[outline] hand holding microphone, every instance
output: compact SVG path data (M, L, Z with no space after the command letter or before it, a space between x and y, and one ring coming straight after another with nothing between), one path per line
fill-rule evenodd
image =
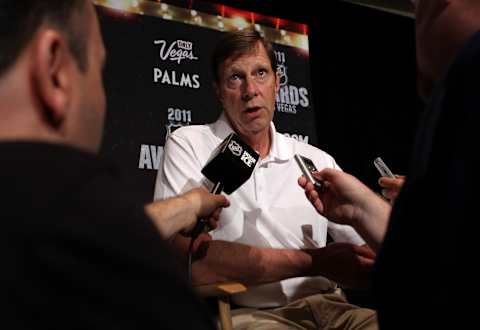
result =
M205 176L213 185L211 193L215 194L219 194L223 191L229 195L233 192L249 179L259 159L259 154L252 149L249 145L242 141L238 135L231 133L214 151L210 159L202 170L202 172ZM192 260L193 248L195 240L202 231L206 228L207 222L205 219L200 217L192 231L188 252L188 277L191 281L192 265Z
M188 221L180 232L183 235L187 236L191 235L196 224L199 218L206 219L206 224L209 229L216 229L222 207L223 208L231 205L225 196L218 194L217 195L210 193L204 188L200 187L191 190L182 195L178 196L185 199L192 211L191 213L192 217L185 219Z
M199 217L206 217L208 220L208 225L214 228L216 227L220 212L223 207L228 207L229 203L225 196L211 194L204 188L195 188L183 194L163 200L158 200L148 204L145 207L145 211L162 234L164 238L168 239L177 233L189 236Z
M211 158L202 170L202 174L213 183L213 187L210 193L219 194L223 191L228 194L230 194L240 187L245 182L249 179L259 159L259 154L247 144L241 140L237 134L231 133L214 151ZM206 226L206 222L203 218L199 218L198 222L192 232L192 238L194 239L203 231Z

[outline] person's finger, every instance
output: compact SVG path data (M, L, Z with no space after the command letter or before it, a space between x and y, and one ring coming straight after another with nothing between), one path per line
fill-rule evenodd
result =
M298 183L302 188L306 188L304 187L306 186L308 182L306 178L304 176L300 176L298 179Z
M323 202L322 202L319 198L314 201L313 205L318 212L322 214L325 212L323 211L325 211Z
M210 216L210 218L213 222L214 221L218 222L219 220L220 214L222 209L220 208L216 209Z
M304 189L308 192L313 191L315 189L313 184L311 182L307 181L306 185L305 183L305 187Z
M361 245L363 246L357 246L354 248L356 253L360 256L371 259L377 258L375 253L371 248L366 245Z
M217 207L221 207L222 208L230 206L230 203L228 199L223 195L219 194L220 195L213 195L213 198L215 202Z
M381 192L384 197L390 200L393 199L395 199L398 195L399 194L399 190L395 189L382 189L382 191Z
M379 185L385 188L396 188L398 189L403 185L404 179L397 178L381 177L380 177L378 181Z
M308 192L308 196L309 200L313 203L314 202L318 199L319 199L319 195L317 191L316 190L312 190Z
M359 261L362 266L362 267L369 268L373 268L375 261L375 259L363 257L364 256L359 256L357 257Z
M384 177L380 177L378 180L378 184L383 187L390 187L396 183L396 179L394 178Z
M323 214L324 210L324 206L321 200L317 191L316 190L312 190L306 193L307 197L310 202L319 213Z
M326 168L322 170L317 172L313 172L313 176L320 181L333 181L333 179L337 176L340 171L335 169L330 168Z
M221 212L222 212L222 208L220 208L216 210L215 211L213 214L213 215L217 221L219 220Z
M212 230L217 228L218 226L219 217L216 217L212 215L208 220L208 224L209 230Z

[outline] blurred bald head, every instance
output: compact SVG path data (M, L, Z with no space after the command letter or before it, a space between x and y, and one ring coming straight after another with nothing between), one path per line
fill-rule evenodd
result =
M480 29L480 1L476 0L415 0L416 29L417 57L419 71L427 92L432 83L438 81L445 72L457 53L463 45L474 33Z
M86 38L84 33L77 27L72 22L74 15L79 14L85 8L86 0L50 0L46 1L30 0L14 1L16 0L0 0L0 50L0 76L14 63L23 49L31 40L37 30L43 25L48 25L53 26L64 32L68 42L68 44L80 67L86 68Z
M94 7L90 0L0 0L0 140L30 140L66 144L94 152L98 150L102 134L105 104L105 99L101 74L105 56L105 52Z

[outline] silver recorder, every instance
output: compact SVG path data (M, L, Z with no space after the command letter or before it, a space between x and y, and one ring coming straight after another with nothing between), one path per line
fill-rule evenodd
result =
M377 169L382 177L387 177L394 178L396 177L393 173L383 161L380 157L377 157L374 161L374 165Z
M296 153L294 157L303 174L307 179L309 182L313 183L316 189L318 190L322 188L322 183L318 180L313 177L312 173L317 171L317 169L314 164L312 160L306 157L302 156Z

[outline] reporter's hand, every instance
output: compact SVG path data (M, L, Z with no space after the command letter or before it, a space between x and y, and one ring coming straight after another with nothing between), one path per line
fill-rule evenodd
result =
M178 233L185 235L189 235L193 229L198 219L203 218L207 221L207 225L212 229L216 228L220 213L223 207L228 207L229 203L225 196L211 194L204 188L196 188L181 195L163 200L158 200L145 205L145 213L149 216L160 231L164 238L168 239Z
M378 181L379 185L383 188L382 193L383 196L393 202L398 196L403 185L405 181L406 177L401 175L396 175L396 177L395 178L385 177L380 177Z
M310 183L303 177L299 178L299 183L305 190L306 196L319 213L325 216L331 221L341 224L351 225L364 240L377 252L384 238L389 219L391 209L391 205L354 177L344 172L332 169L325 169L320 172L314 174L315 178L323 182L321 191L316 191L312 183Z
M219 218L222 208L229 206L229 202L225 196L221 195L216 195L209 192L204 188L200 187L191 190L180 196L186 199L188 204L192 207L192 216L193 216L180 233L184 235L189 235L193 229L198 219L202 218L206 220L209 229L215 229L218 225Z
M371 272L375 261L376 255L367 245L360 246L347 243L332 243L322 248L310 251L312 255L312 267L318 269L320 274L338 283L343 287L354 288L368 288L371 278Z
M370 204L381 200L375 193L353 176L338 170L326 168L320 172L314 173L315 178L323 182L321 191L317 191L312 183L308 182L304 176L300 177L298 181L299 185L304 188L306 195L309 200L319 213L325 216L331 221L342 224L353 225L356 220L363 216L364 208Z

